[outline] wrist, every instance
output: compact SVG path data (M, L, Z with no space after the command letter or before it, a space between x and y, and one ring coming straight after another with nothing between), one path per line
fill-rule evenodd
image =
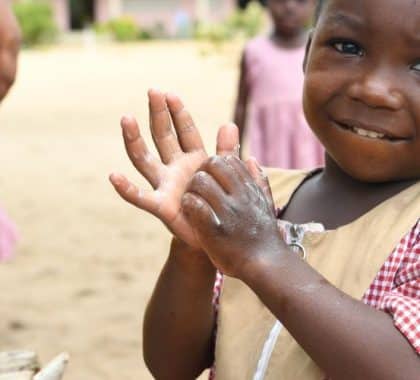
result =
M207 273L213 276L216 272L216 269L210 260L207 255L203 250L192 247L180 239L174 237L171 243L170 256L170 260L175 261L177 265L182 271L186 271L188 273L198 273L203 274Z
M294 260L293 253L285 243L282 240L279 244L275 244L264 250L259 254L254 256L252 259L247 261L245 265L241 269L239 279L249 286L252 289L259 286L259 283L264 280L271 271L276 267L277 274L279 270L287 271L290 264L290 260Z

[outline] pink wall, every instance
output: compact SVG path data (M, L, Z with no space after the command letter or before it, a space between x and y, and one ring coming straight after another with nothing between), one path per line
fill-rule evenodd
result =
M70 26L70 20L68 6L67 0L53 0L52 5L55 15L57 25L60 30L67 30Z
M182 0L174 1L173 5L167 9L160 9L157 7L153 7L153 0L138 0L140 10L131 14L142 25L146 27L152 27L159 23L165 25L165 29L171 34L175 34L177 11L181 10L187 14L190 20L196 20L198 17L198 0ZM95 0L95 14L97 22L105 22L113 17L117 17L124 13L123 4L123 0ZM70 26L70 20L68 0L49 0L53 7L55 14L57 24L60 30L68 30ZM216 20L221 19L234 9L236 5L236 0L219 0L218 4L214 8L210 9L208 16L209 20ZM147 4L139 2L150 2Z
M164 10L157 8L153 11L153 7L149 6L147 11L139 11L134 13L133 16L138 20L139 24L149 28L157 25L155 24L163 24L166 30L170 35L174 35L176 32L177 24L177 20L180 16L180 12L185 12L189 20L192 22L196 21L201 16L197 13L199 9L198 4L198 0L181 0L175 1L173 5ZM227 16L236 6L236 0L220 0L216 6L210 8L208 14L206 15L206 19L215 21L220 20Z
M108 0L96 0L95 5L95 15L97 22L101 23L107 21L109 18L108 4Z

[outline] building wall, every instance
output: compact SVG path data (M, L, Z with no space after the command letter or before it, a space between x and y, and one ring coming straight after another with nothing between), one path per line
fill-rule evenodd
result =
M65 30L69 29L70 25L70 18L68 6L68 1L66 0L50 0L55 16L57 25L60 30Z
M181 23L190 22L201 19L208 20L217 20L224 17L236 7L236 0L95 0L95 17L97 22L105 22L113 18L123 15L129 15L133 17L142 25L146 27L152 27L158 24L164 25L167 32L173 35ZM55 14L57 24L61 30L68 30L70 26L69 0L49 0L53 7Z

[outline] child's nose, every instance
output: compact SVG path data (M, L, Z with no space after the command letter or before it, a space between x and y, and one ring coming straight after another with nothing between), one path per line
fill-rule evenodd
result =
M284 3L285 10L288 11L295 11L298 7L297 1L295 0L286 0Z
M404 99L400 91L396 86L395 80L392 75L388 70L380 69L375 69L361 77L352 84L349 89L349 94L352 99L362 102L373 108L382 108L394 110L398 110L402 107Z

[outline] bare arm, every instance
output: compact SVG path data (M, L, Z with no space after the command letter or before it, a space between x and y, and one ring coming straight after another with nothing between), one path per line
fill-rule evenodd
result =
M250 266L248 272L243 278L265 304L284 325L297 341L312 358L332 379L349 380L363 379L376 380L414 380L420 377L420 361L416 353L401 333L396 329L390 316L358 301L337 289L318 273L294 254L283 248L277 252L271 252L271 259L266 262L255 263Z
M136 169L151 185L153 189L140 191L137 186L120 174L112 174L110 179L117 192L128 202L160 219L175 236L168 259L162 271L146 312L144 323L144 358L149 368L157 379L193 379L212 363L212 356L214 316L211 302L216 270L207 257L200 249L193 230L186 219L181 206L181 199L189 182L196 171L207 157L200 135L190 115L178 97L151 90L149 96L151 131L160 159L149 150L134 118L124 118L122 122L123 136L127 153ZM218 131L217 152L222 155L234 152L238 142L237 128L232 125L225 125Z
M249 93L249 88L247 82L247 69L246 64L245 53L244 53L241 60L240 69L240 74L239 81L237 98L235 106L234 117L234 123L238 126L239 130L239 136L241 148L244 142L244 137L247 119L247 109ZM242 157L242 147L240 151Z
M169 257L162 271L146 312L143 328L145 360L150 370L157 379L195 379L202 371L210 366L214 360L214 341L215 315L212 304L213 290L217 270L203 251L193 249L179 240L174 239ZM265 181L255 161L251 159L246 164L249 172L267 198L271 201L271 190ZM269 202L270 209L274 211L274 204Z
M190 185L184 198L184 209L191 224L195 226L198 239L214 265L225 274L239 279L246 283L281 322L314 361L334 380L414 380L420 378L420 361L416 353L405 338L394 326L389 316L352 298L336 288L286 246L277 228L275 215L241 162L234 157L224 158L214 158L206 162L200 170L205 174L196 175Z
M215 318L212 306L213 287L215 279L216 271L204 253L193 249L175 239L172 244L170 255L163 269L152 296L146 312L143 328L143 345L145 361L149 369L156 379L194 379L213 363L214 341L214 331Z

